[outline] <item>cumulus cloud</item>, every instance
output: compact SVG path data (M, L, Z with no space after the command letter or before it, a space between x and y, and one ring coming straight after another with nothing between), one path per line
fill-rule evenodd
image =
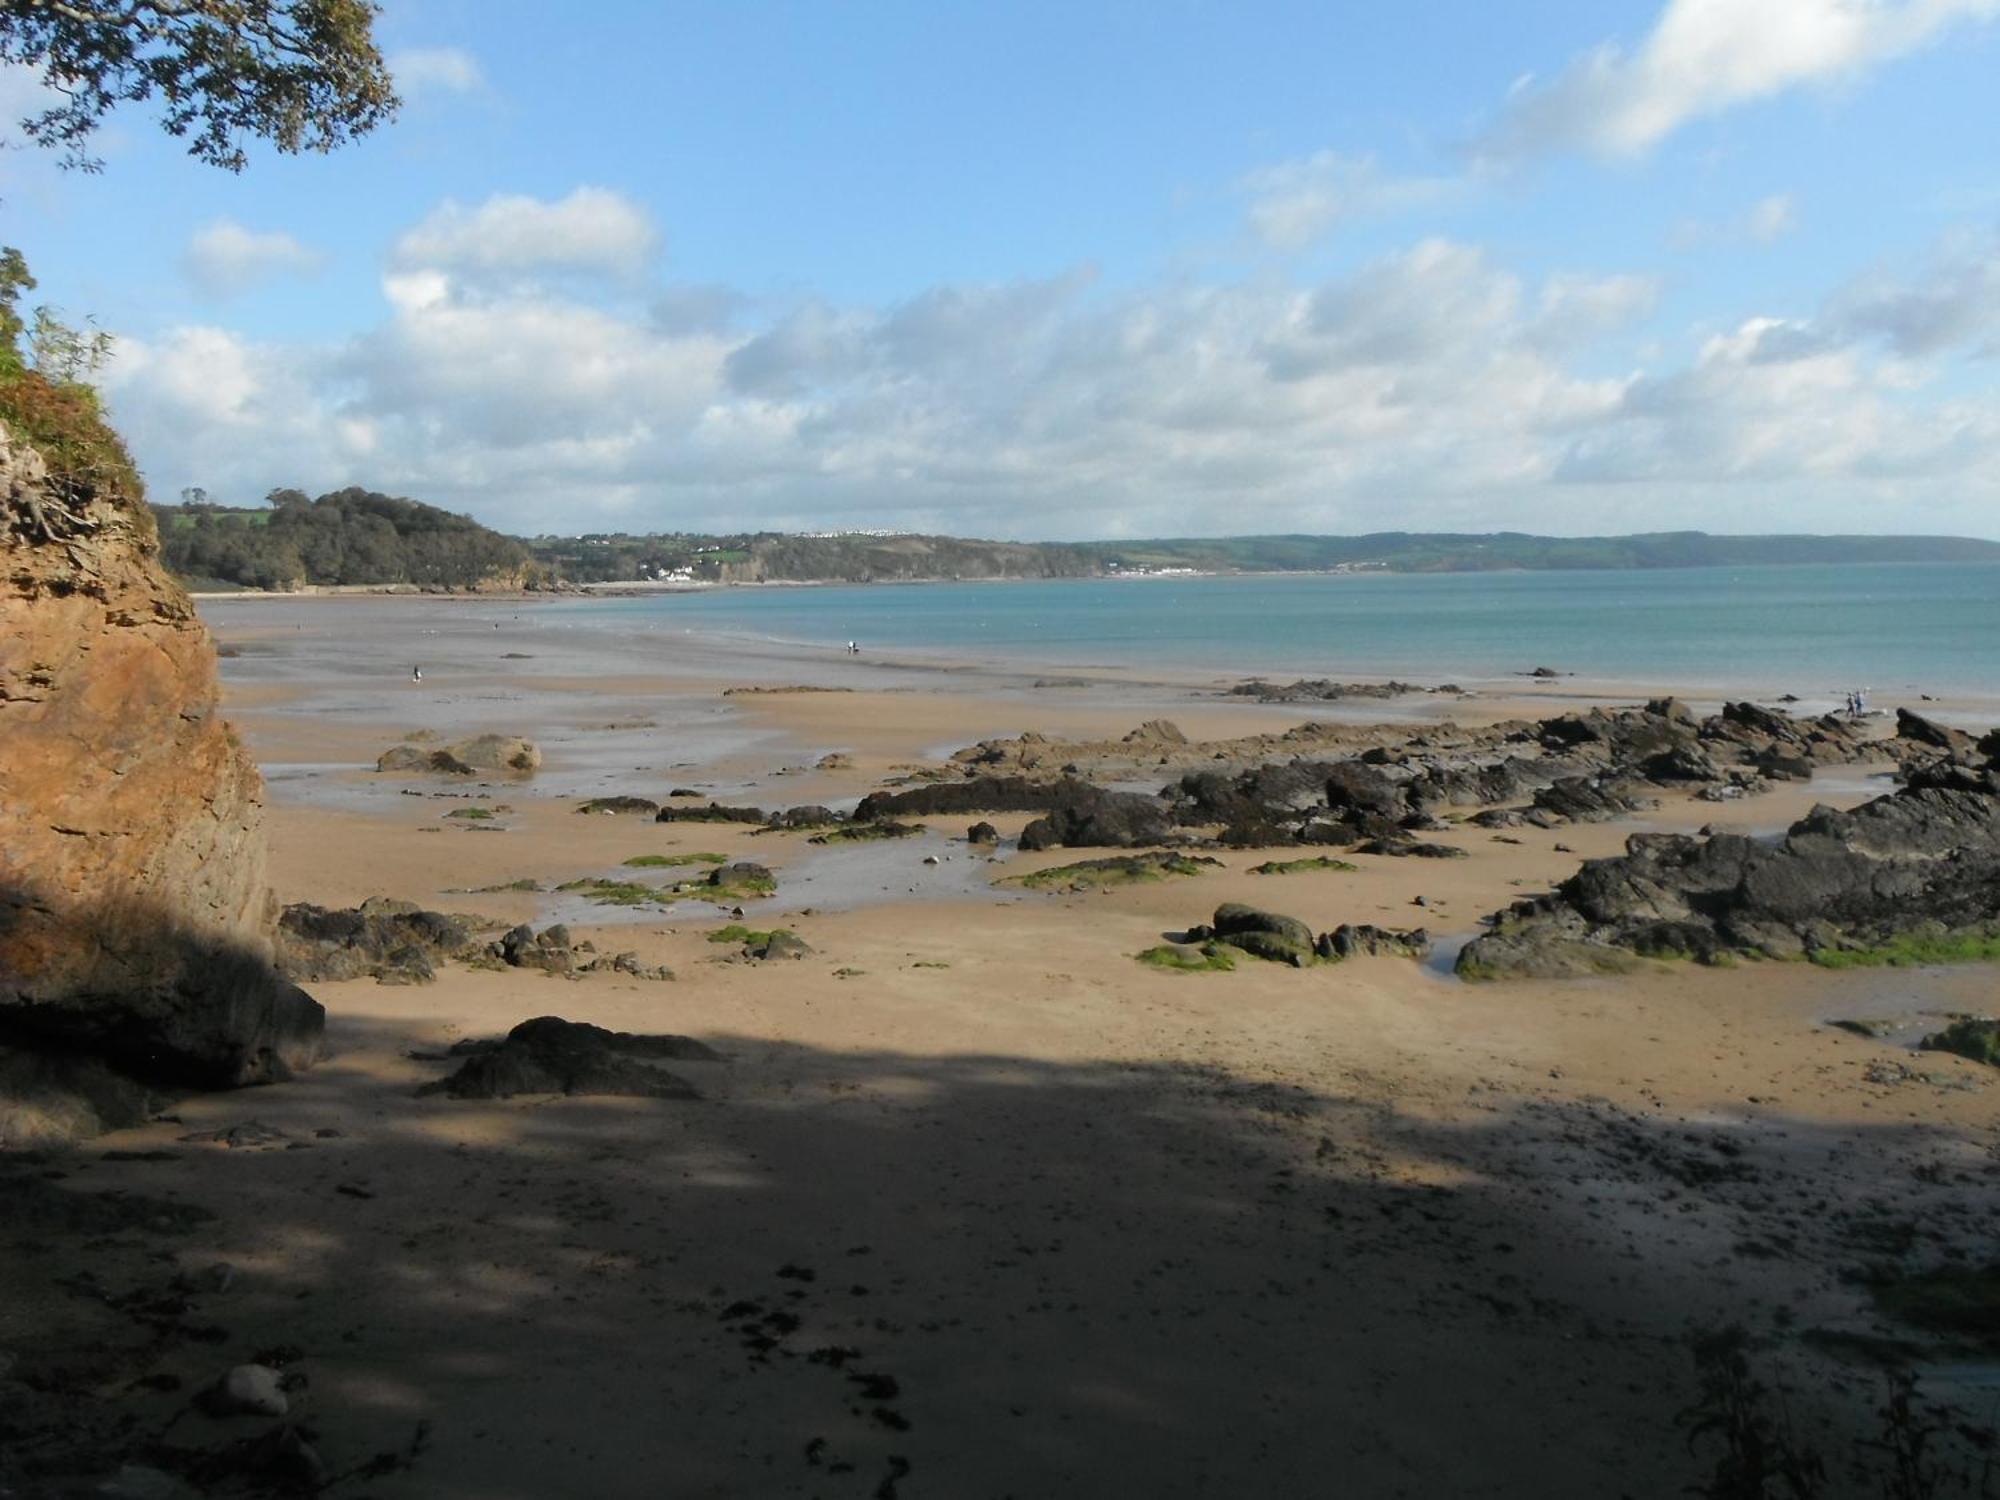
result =
M407 97L420 98L426 95L474 93L484 87L485 79L478 61L469 52L451 47L408 49L391 54L386 60L399 91Z
M1989 352L2000 318L1994 239L1950 242L1899 278L1880 272L1839 289L1810 318L1749 318L1676 362L1649 352L1660 289L1652 277L1576 271L1528 277L1476 246L1434 237L1329 278L1106 288L1087 266L1051 278L937 287L891 304L757 303L716 287L668 285L598 297L592 282L561 274L469 279L452 253L399 251L377 327L335 345L269 345L203 326L120 344L107 395L154 483L250 499L281 483L316 489L357 482L419 496L520 531L872 524L1029 537L1414 527L1637 528L1673 525L1954 529L1952 507L2000 503L2000 402L1927 389L1941 362ZM562 271L580 260L539 251L509 263Z
M1608 157L1640 156L1688 122L1800 87L1848 80L1937 41L1956 28L2000 17L2000 0L1669 0L1650 34L1631 52L1609 41L1587 53L1551 81L1524 79L1517 85L1497 121L1478 143L1479 156L1505 162L1556 152L1582 151Z
M548 201L522 195L498 194L471 208L449 199L396 242L391 261L399 269L432 269L472 276L562 271L633 276L641 272L657 252L660 237L649 215L629 199L607 188L582 186L560 200Z
M1959 350L1985 359L2000 355L2000 233L1948 236L1914 278L1882 271L1855 280L1835 295L1824 320L1834 337L1877 338L1900 356L1921 359Z
M1301 251L1343 221L1397 213L1437 204L1459 192L1459 185L1446 178L1400 178L1384 172L1372 157L1348 155L1330 150L1246 173L1236 186L1248 202L1246 217L1252 233L1267 247L1285 252Z
M253 231L232 220L220 219L205 226L193 234L183 258L183 270L195 287L206 295L218 297L233 295L282 276L309 274L320 268L322 256L289 234L279 231Z

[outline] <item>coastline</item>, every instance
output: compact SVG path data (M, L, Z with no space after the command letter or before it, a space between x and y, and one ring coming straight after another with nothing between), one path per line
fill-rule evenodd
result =
M565 922L575 939L674 970L672 982L449 965L429 984L320 983L334 1056L283 1088L187 1099L172 1120L104 1138L94 1184L169 1193L218 1216L179 1264L237 1266L230 1327L308 1350L311 1418L329 1453L392 1451L425 1422L424 1456L369 1483L378 1496L654 1495L666 1464L687 1493L869 1494L907 1465L907 1494L1315 1492L1336 1471L1360 1492L1599 1495L1694 1477L1675 1415L1694 1399L1689 1332L1749 1321L1809 1431L1831 1438L1870 1430L1877 1391L1826 1349L1897 1334L1840 1269L1880 1215L1976 1237L1995 1192L1979 1166L2000 1146L1994 1091L1975 1063L1936 1057L1937 1084L1872 1082L1908 1045L1829 1027L1831 1019L1935 1017L1989 1005L1994 967L1868 971L1650 964L1621 977L1466 986L1443 964L1371 957L1304 971L1259 962L1222 974L1164 974L1133 957L1234 899L1331 924L1425 925L1446 955L1487 916L1647 830L1773 832L1820 802L1849 807L1887 789L1886 765L1862 762L1732 803L1664 795L1658 808L1602 823L1442 834L1463 859L1345 856L1351 868L1256 874L1270 850L1215 849L1195 876L1066 895L1006 883L1093 851L977 852L951 816L914 839L839 850L800 832L578 814L587 795L840 807L983 739L1039 732L1111 784L1148 787L1308 723L1357 745L1649 697L1631 684L1517 679L1476 695L1271 704L1226 696L1215 673L815 650L716 635L587 629L521 601L333 596L203 610L224 650L225 707L267 775L272 886L280 900L345 908L382 895L505 924ZM702 1100L418 1098L444 1048L550 1013L622 1031L695 1036L727 1059L686 1068ZM754 962L710 938L731 916L711 903L597 908L560 885L629 874L629 858L712 853L770 868L777 895L741 903L751 925L781 922L812 950L799 961ZM378 753L413 735L525 734L545 756L532 779L443 781L374 772ZM185 1144L251 1118L283 1139L261 1151ZM1976 1401L1977 1368L1932 1370L1927 1395ZM1178 725L1187 747L1140 733L1158 718ZM991 816L1004 842L1028 819Z

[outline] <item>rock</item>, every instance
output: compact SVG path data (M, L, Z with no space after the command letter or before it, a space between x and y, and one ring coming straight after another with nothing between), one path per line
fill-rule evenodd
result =
M2000 1021L1988 1018L1963 1017L1954 1021L1941 1032L1925 1036L1920 1043L1921 1049L1947 1052L1995 1067L2000 1067Z
M821 828L839 824L842 820L839 814L822 805L808 804L773 812L768 821L768 827L783 829Z
M743 951L746 956L758 960L770 960L783 959L798 960L810 956L814 950L794 933L780 929L769 933L760 941L746 945Z
M0 1047L0 1150L32 1148L85 1139L110 1130L126 1129L146 1122L161 1101L150 1089L92 1056Z
M1937 749L1954 758L1968 756L1975 752L1972 736L1919 715L1899 706L1896 711L1896 738Z
M1123 737L1123 743L1129 744L1155 746L1185 746L1188 742L1186 735L1172 721L1156 719L1146 722Z
M969 828L966 837L968 843L977 846L997 846L1001 840L998 831L990 822L983 821L974 824Z
M981 775L954 782L940 782L896 792L875 792L862 799L852 816L858 823L905 816L950 815L979 812L1052 811L1093 807L1107 793L1093 784L1068 777L1048 780L1016 775L1004 776Z
M1431 952L1431 942L1426 929L1395 930L1366 924L1343 924L1318 939L1317 950L1322 958L1340 960L1360 956L1378 956L1423 959Z
M561 924L555 924L538 934L526 923L511 929L487 948L487 956L515 968L537 969L547 973L565 975L577 970L580 962L567 928Z
M1443 858L1468 858L1468 851L1461 847L1421 841L1398 835L1370 839L1356 846L1357 853L1397 857Z
M1735 835L1634 835L1621 857L1588 861L1551 895L1521 902L1494 919L1494 930L1469 944L1460 958L1461 971L1484 977L1518 973L1580 972L1617 965L1618 955L1685 956L1709 961L1726 952L1785 957L1885 949L1893 953L1979 951L2000 929L2000 790L1987 783L1992 773L1948 764L1931 773L1913 773L1903 789L1847 812L1818 806L1774 844Z
M283 1387L283 1375L279 1370L260 1364L241 1364L229 1370L198 1399L202 1409L211 1416L224 1417L236 1415L283 1416L289 1409L290 1404Z
M597 1095L691 1100L700 1096L689 1082L652 1064L669 1060L716 1062L722 1057L705 1045L684 1036L626 1034L548 1015L519 1024L500 1042L461 1043L451 1051L467 1059L454 1074L419 1091L462 1099L511 1097L524 1094Z
M766 824L769 820L765 811L755 807L728 807L711 801L707 806L695 808L662 806L655 816L657 822L698 822L752 824ZM676 791L669 796L682 795Z
M1551 679L1558 678L1564 674L1546 666L1539 666L1529 671L1526 675L1539 679Z
M705 880L706 886L748 892L768 892L775 889L776 878L769 868L755 862L739 861L715 867L710 871Z
M1647 780L1664 784L1719 781L1725 774L1704 751L1693 745L1682 745L1654 754L1641 762L1640 770Z
M592 798L578 806L577 811L581 813L612 815L655 816L659 810L659 804L647 798L627 795Z
M516 777L531 776L542 764L541 752L532 742L515 736L488 734L465 739L443 748L431 749L408 743L395 746L377 758L376 771L451 775L464 777L483 774Z
M69 437L102 457L93 470L52 481L44 454L0 422L0 905L0 1049L71 1058L92 1083L66 1116L81 1130L111 1101L92 1060L143 1085L226 1087L285 1079L319 1057L324 1016L318 1005L270 969L261 778L219 713L215 648L185 592L159 566L156 529L114 436L89 412L24 371L12 391L51 402L44 416L69 424ZM0 1110L49 1122L60 1070L32 1070L34 1099L0 1100Z
M1210 926L1190 928L1186 941L1196 945L1213 940L1262 959L1306 967L1315 958L1315 940L1310 928L1298 919L1237 903L1224 903L1216 908Z
M289 977L307 981L336 981L371 976L386 984L424 983L434 979L436 966L451 958L467 956L478 947L474 924L468 919L419 909L413 904L374 896L357 909L327 909L306 902L286 906L280 916L276 944L277 967Z
M1054 847L1130 847L1171 842L1174 836L1166 806L1158 798L1127 792L1100 792L1095 800L1083 806L1060 808L1026 825L1020 837L1019 848L1029 852Z

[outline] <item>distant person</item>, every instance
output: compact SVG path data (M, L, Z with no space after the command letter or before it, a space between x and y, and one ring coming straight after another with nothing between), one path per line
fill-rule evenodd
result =
M422 670L420 665L415 665L412 669L411 680L414 682L421 682L423 678Z

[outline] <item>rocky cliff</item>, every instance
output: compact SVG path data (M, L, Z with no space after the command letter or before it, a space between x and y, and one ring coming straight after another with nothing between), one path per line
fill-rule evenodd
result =
M229 1086L280 1079L317 1058L324 1012L270 969L260 775L217 711L216 653L186 594L161 568L152 519L131 489L129 465L83 393L65 414L63 388L34 383L33 440L18 407L0 409L0 1142L51 1132L49 1109L75 1127L108 1111L51 1106L69 1064L161 1086ZM49 441L65 421L83 426L91 442Z

